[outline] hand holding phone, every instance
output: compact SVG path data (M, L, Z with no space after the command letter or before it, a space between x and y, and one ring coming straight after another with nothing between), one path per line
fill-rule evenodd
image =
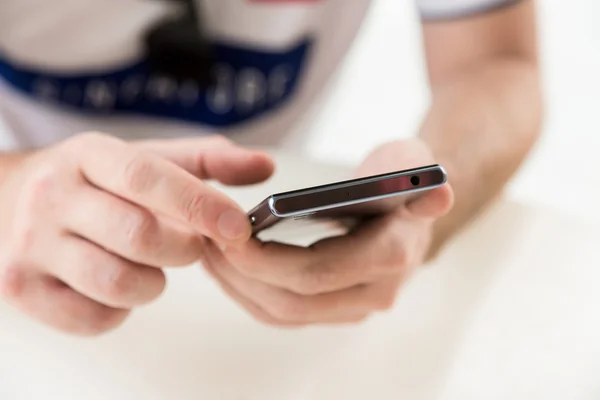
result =
M250 240L245 245L222 248L209 244L205 266L230 296L257 319L268 324L287 327L321 324L342 324L359 322L374 314L392 307L402 285L430 254L435 234L435 221L445 216L452 208L453 194L442 167L435 165L435 158L427 144L418 137L385 144L372 151L356 170L356 175L363 178L268 196L253 212L266 208L269 224L256 224L262 220L256 217L254 230L258 240ZM349 204L328 196L323 212L308 211L312 208L304 203L296 216L274 215L273 211L283 214L277 199L282 199L284 194L301 198L315 189L320 198L331 189L367 184L380 183L375 194L364 191ZM313 237L296 238L298 232L306 237L308 228L334 225L342 220L343 215L361 224L349 234L338 231L336 235L323 240ZM400 172L378 175L384 172L394 171L390 167ZM420 181L409 182L416 174ZM428 181L420 172L434 180ZM321 219L316 215L327 215Z

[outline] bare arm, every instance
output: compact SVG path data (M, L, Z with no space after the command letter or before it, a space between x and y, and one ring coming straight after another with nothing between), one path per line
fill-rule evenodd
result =
M422 127L421 136L430 146L437 160L447 168L456 197L455 206L451 213L437 222L430 256L434 256L449 237L471 220L497 196L508 181L518 169L539 136L542 114L542 105L536 46L534 3L525 1L517 5L498 11L466 19L424 23L424 38L432 95L432 105Z

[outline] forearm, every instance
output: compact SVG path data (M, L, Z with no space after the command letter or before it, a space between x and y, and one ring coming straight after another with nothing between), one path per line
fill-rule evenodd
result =
M434 257L447 240L476 216L498 195L522 163L539 136L542 114L542 106L537 66L532 63L509 58L487 63L446 81L436 84L433 89L433 103L421 129L421 136L430 146L438 162L446 168L455 194L455 206L447 216L437 221L434 231L434 237L429 256Z

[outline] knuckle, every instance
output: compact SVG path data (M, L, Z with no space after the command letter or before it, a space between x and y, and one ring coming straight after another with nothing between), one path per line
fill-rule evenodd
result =
M20 209L30 212L36 212L47 208L56 203L57 192L57 188L60 184L62 172L60 166L49 162L44 168L39 168L32 173L24 187L19 200Z
M123 169L123 184L126 190L135 194L143 193L148 191L152 184L152 176L153 166L151 162L143 156L143 153L137 153L125 162Z
M107 297L114 300L128 299L132 297L137 293L139 286L139 275L134 269L122 264L117 264L112 269L103 283L103 287L102 289Z
M148 213L142 210L131 211L124 219L125 235L128 246L134 251L147 253L153 251L159 245L156 234L157 224L155 218Z
M196 221L206 213L207 209L207 197L202 194L193 194L191 195L182 197L182 200L179 206L179 211L182 216L186 222L192 223Z
M23 295L26 283L26 276L25 269L22 263L14 260L8 260L0 265L0 297L10 300L19 300Z

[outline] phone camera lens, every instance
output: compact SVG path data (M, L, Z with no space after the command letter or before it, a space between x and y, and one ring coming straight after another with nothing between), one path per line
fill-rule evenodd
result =
M414 176L410 178L410 181L413 186L419 186L420 184L420 177L416 176Z

